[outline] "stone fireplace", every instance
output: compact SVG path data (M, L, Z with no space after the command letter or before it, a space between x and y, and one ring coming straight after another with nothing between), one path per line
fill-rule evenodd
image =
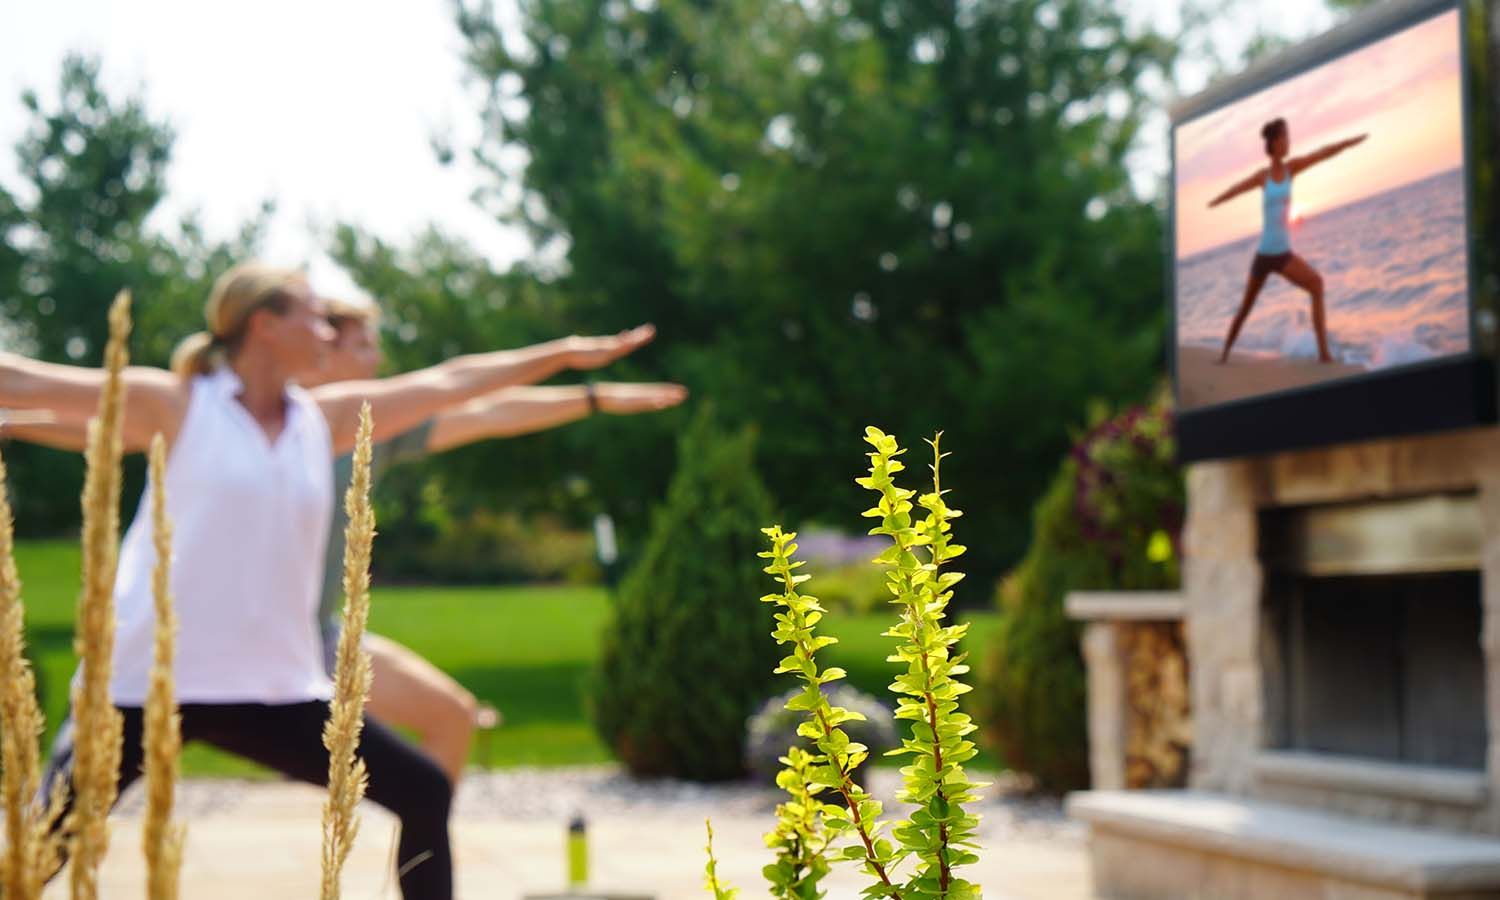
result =
M1188 787L1180 791L1094 791L1073 797L1073 813L1091 824L1096 883L1103 897L1500 896L1500 650L1500 429L1483 429L1191 466L1181 608L1189 664L1192 730Z
M1477 492L1280 510L1260 516L1261 559L1266 571L1261 657L1266 702L1264 727L1266 748L1366 761L1436 767L1482 776L1487 746L1484 656L1480 641L1482 617L1482 527Z
M1186 628L1194 671L1195 749L1191 786L1399 822L1500 834L1499 792L1488 781L1494 703L1500 703L1500 648L1483 627L1500 608L1500 433L1486 429L1463 434L1392 441L1192 468L1185 572Z

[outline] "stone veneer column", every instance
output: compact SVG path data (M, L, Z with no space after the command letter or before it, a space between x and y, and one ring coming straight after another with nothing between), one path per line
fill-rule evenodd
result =
M1191 666L1194 741L1190 787L1244 795L1250 790L1253 758L1261 743L1263 704L1258 648L1263 573L1257 555L1256 495L1252 467L1243 461L1194 464L1187 473L1188 513L1184 528L1183 595L1185 610L1185 634Z
M1111 621L1091 621L1084 625L1082 637L1082 652L1086 662L1088 725L1091 788L1098 790L1117 790L1126 788L1125 758L1126 754L1128 695L1124 662L1120 645L1121 625Z

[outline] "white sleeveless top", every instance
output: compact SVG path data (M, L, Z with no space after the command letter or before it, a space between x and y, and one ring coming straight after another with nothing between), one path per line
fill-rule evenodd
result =
M173 526L171 585L179 627L176 649L176 693L179 703L291 703L330 699L333 690L323 668L321 639L315 624L333 498L331 436L321 411L302 388L288 387L286 421L274 445L237 398L243 384L228 368L192 380L189 407L166 466L167 507ZM121 546L115 589L118 620L111 691L114 703L125 706L144 706L153 654L154 607L151 582L155 559L149 483Z

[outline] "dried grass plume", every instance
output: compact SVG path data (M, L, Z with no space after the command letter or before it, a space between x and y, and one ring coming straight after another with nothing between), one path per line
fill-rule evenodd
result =
M150 446L151 510L156 561L152 576L155 615L154 654L146 705L143 740L147 801L142 843L147 869L147 900L177 900L184 836L183 826L171 822L181 746L180 723L173 678L177 623L170 591L170 570L172 559L172 527L166 508L166 451L164 438L157 433Z
M369 569L375 522L370 500L372 426L368 402L362 406L353 463L353 477L344 502L348 516L344 562L344 582L345 604L334 679L334 696L322 739L330 753L329 792L323 815L322 876L322 900L338 899L340 874L359 830L355 810L365 791L367 776L364 760L355 758L363 722L363 711L370 685L370 667L367 653L361 647L369 609Z
M122 373L128 359L127 341L130 330L130 295L124 290L117 295L109 313L109 336L105 353L106 378L96 417L90 422L83 499L83 583L78 606L75 647L82 664L72 700L76 739L73 778L74 805L67 824L71 860L70 881L73 900L95 900L98 894L97 870L108 848L107 816L115 801L121 753L122 721L110 698L115 621L113 594L117 556L124 387Z
M24 606L21 599L21 585L14 560L12 515L6 492L6 470L0 460L0 793L3 797L5 821L5 847L0 859L0 896L22 900L38 900L46 876L51 870L56 854L56 842L49 833L50 818L32 804L39 784L39 742L44 720L36 699L34 674L24 652Z

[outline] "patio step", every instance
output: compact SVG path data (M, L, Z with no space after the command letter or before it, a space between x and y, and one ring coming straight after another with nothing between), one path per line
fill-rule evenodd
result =
M1381 898L1500 898L1500 839L1364 821L1249 799L1191 791L1092 791L1073 794L1067 804L1069 815L1091 826L1090 846L1096 894L1105 898L1209 897L1220 898L1278 897L1287 900L1336 897Z

